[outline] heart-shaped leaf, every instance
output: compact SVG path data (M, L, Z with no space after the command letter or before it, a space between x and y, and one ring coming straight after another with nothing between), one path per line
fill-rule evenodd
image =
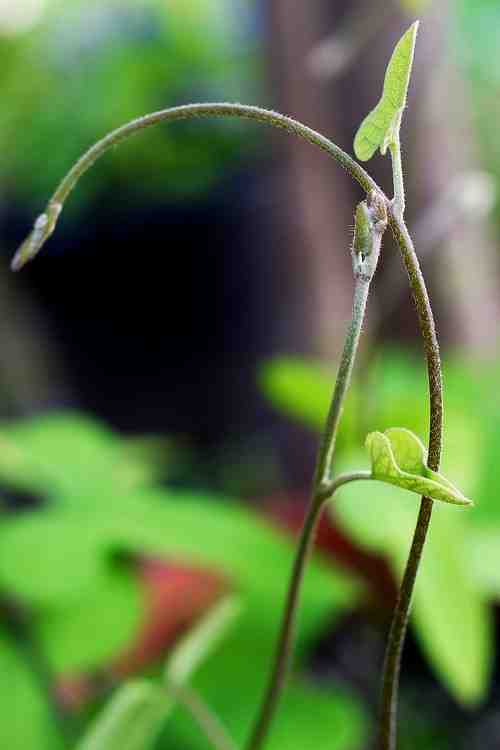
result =
M429 469L426 464L427 454L424 446L418 438L409 430L402 428L390 428L383 433L375 432L368 435L366 442L371 457L373 478L431 498L456 505L469 506L473 504L471 500L467 498L450 482L440 474Z
M398 140L402 113L406 104L407 94L413 61L418 25L418 20L405 33L396 46L387 68L384 83L382 95L377 105L366 117L359 128L354 141L354 150L357 157L363 161L369 160L379 147L382 154L386 153L387 148Z

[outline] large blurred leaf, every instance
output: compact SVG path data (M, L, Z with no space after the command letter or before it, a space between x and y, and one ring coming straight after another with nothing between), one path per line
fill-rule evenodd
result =
M250 511L235 504L179 493L165 493L147 490L129 497L121 506L121 512L110 517L103 513L98 519L100 533L118 548L171 558L221 570L245 597L258 598L262 606L279 612L284 598L294 554L294 544ZM356 597L356 586L345 576L316 560L309 568L304 587L304 624L308 622L308 629L317 628L319 620L330 610L339 611L351 606Z
M99 422L76 412L54 413L27 421L19 421L3 427L0 433L0 480L12 486L64 498L67 503L72 496L87 497L87 502L99 503L99 495L103 490L113 488L116 493L125 492L152 479L152 471L146 461L133 456L122 441L109 429Z
M258 374L261 390L273 405L283 413L318 431L323 429L334 390L336 373L317 363L291 357L277 357L263 364ZM353 436L356 432L358 405L357 390L354 386L350 391L345 407L339 435L340 444L351 443Z
M0 674L2 675L0 693L1 716L0 727L0 746L6 750L62 750L64 744L56 728L54 716L40 685L22 654L4 631L0 629Z
M240 747L247 739L261 701L271 665L278 629L278 606L267 612L265 618L256 609L248 613L194 678L194 686L223 721ZM321 689L298 674L297 670L288 684L266 745L269 750L301 750L305 748L326 747L336 750L348 750L365 745L367 732L367 720L357 700L349 696L345 690L330 684L327 689ZM186 713L178 709L164 731L164 742L161 747L181 747L185 750L209 750L210 746Z
M52 603L71 602L77 606L81 596L87 595L103 565L102 553L106 549L105 540L100 541L95 526L75 523L75 519L69 519L49 512L25 514L4 519L0 530L0 587L33 605L47 605Z
M3 63L0 76L3 98L9 105L3 108L0 124L0 146L4 154L1 172L14 183L17 194L44 197L87 146L110 130L139 115L183 101L196 100L253 99L258 82L256 39L250 11L227 2L223 10L208 0L198 2L192 12L186 11L186 1L165 3L161 0L104 2L49 2L35 34L24 35L9 46L0 35L0 53ZM134 202L141 198L151 201L151 195L181 194L207 188L225 165L241 157L242 132L245 136L245 152L252 143L251 128L247 123L210 121L153 128L119 149L83 181L72 206L94 194L97 186L129 183ZM45 106L49 96L51 107Z
M34 626L52 669L59 673L76 673L99 668L118 656L137 634L144 615L144 603L138 582L131 572L116 563L103 569L93 578L91 586L78 599L41 609L34 619Z
M294 551L293 543L245 509L210 498L197 498L181 493L146 490L126 495L101 494L99 507L83 503L59 514L32 514L31 519L8 522L4 533L7 541L5 559L0 556L7 589L23 595L29 604L39 605L40 612L55 612L46 622L44 630L46 639L54 628L53 660L60 666L75 664L80 660L95 660L99 653L99 644L82 645L83 649L96 649L96 653L74 654L64 657L64 648L57 645L59 628L61 641L67 627L70 639L74 627L84 637L92 615L106 628L109 609L114 607L118 619L124 607L130 607L128 614L134 611L133 602L127 603L125 590L110 588L108 600L105 578L94 568L93 553L103 566L113 551L134 552L212 567L225 574L230 584L242 594L246 605L259 608L268 617L277 616L283 603ZM300 618L302 643L316 631L325 615L342 612L356 600L356 588L350 580L315 560L310 566L306 577ZM46 536L59 551L52 550L46 564L37 566L38 550L43 551ZM77 599L72 591L73 569L72 547L75 552L75 586L80 593ZM16 572L15 560L25 555L27 565ZM104 632L101 644L109 651ZM124 632L117 622L116 635ZM124 615L123 627L129 621ZM66 564L57 564L66 557ZM119 600L113 604L114 593ZM58 594L57 607L53 604Z
M484 698L488 683L493 647L490 613L485 596L476 586L469 564L466 544L467 528L466 515L456 509L435 505L429 536L415 590L412 621L416 633L433 667L456 699L467 705L475 705ZM387 557L399 579L405 566L418 511L418 505L396 489L378 482L356 487L346 487L341 490L338 501L333 504L332 511L345 529L361 544Z

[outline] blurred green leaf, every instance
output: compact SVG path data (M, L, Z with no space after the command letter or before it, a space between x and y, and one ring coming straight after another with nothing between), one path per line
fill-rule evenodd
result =
M96 420L74 412L50 413L30 420L19 421L3 427L0 433L0 480L12 486L40 493L48 493L53 497L63 498L66 503L76 495L80 497L87 496L87 502L99 503L99 494L106 488L113 488L115 493L126 492L151 480L154 474L146 461L131 456L124 443L112 431Z
M399 41L395 48L387 68L385 77L382 96L375 108L365 118L358 130L354 142L354 150L357 158L363 161L368 161L379 147L382 154L386 153L387 148L399 138L399 132L402 114L406 104L407 93L412 69L418 22L414 22Z
M58 605L42 608L34 617L34 626L51 667L57 673L75 673L89 671L107 665L124 651L138 633L145 613L143 592L135 575L122 564L115 563L103 568L92 581L92 586L80 595L77 601L63 601Z
M264 612L254 608L248 610L214 654L194 676L193 685L218 715L222 717L230 734L241 747L246 742L263 695L272 661L279 624L279 602ZM300 660L297 660L291 678L288 683L266 745L269 750L304 750L304 748L327 747L333 750L347 750L364 746L368 734L367 717L358 700L339 687L330 683L327 688L321 688L299 673ZM210 746L185 712L176 711L164 732L164 746L178 746L186 750L209 750Z
M218 13L211 2L198 2L195 13L186 12L186 3L154 1L138 4L133 0L117 3L46 3L43 19L34 33L22 35L10 42L0 35L0 53L3 63L0 76L3 98L10 103L2 112L0 127L0 146L5 154L1 167L4 179L15 185L16 193L43 199L88 144L132 118L186 100L256 100L260 79L257 40L249 18L230 2ZM203 126L198 123L154 128L115 152L111 158L102 162L99 170L87 177L68 209L96 195L96 187L112 189L129 183L134 202L141 199L151 203L151 196L181 195L207 189L226 166L241 159L242 136L245 132L245 159L257 139L252 138L252 128L245 123L207 121ZM44 106L50 94L51 108ZM44 158L50 148L51 159Z
M426 654L434 669L456 699L466 705L475 705L484 698L488 685L493 648L491 616L485 595L476 585L469 562L466 542L469 526L465 515L436 504L414 595L412 624ZM406 562L418 512L417 505L394 488L381 483L367 483L362 489L348 486L339 491L339 499L332 507L331 511L347 532L361 545L375 551L388 559L397 577L401 578ZM353 458L349 465L356 465Z
M327 368L317 363L291 357L277 357L262 364L258 374L260 388L271 404L283 413L318 431L323 429L331 400L335 383L335 371L329 373ZM358 395L355 385L349 393L342 420L339 438L341 446L352 441L357 429Z
M0 746L5 749L40 750L62 750L65 745L57 730L54 717L48 703L47 697L43 694L41 687L19 649L9 637L4 630L0 628L0 670L3 685L0 695L2 715L0 723Z
M216 569L226 574L230 583L246 598L258 599L261 606L279 612L284 598L294 554L294 541L278 532L253 512L245 507L211 498L182 493L145 490L128 496L121 504L121 513L96 513L95 522L99 528L99 534L117 549L173 559ZM356 599L357 587L349 578L316 559L309 568L304 589L304 623L308 623L308 630L317 628L322 613L340 611L351 606ZM258 573L272 570L272 575ZM75 519L81 515L75 512ZM86 518L84 511L81 517Z
M78 606L80 597L87 595L103 565L102 553L105 548L105 543L99 544L99 538L94 526L75 523L74 519L68 519L52 513L30 513L5 519L0 530L0 587L31 605L45 605L67 602Z
M400 4L403 9L410 15L420 14L426 10L431 4L432 0L400 0Z
M78 745L76 750L148 750L154 743L166 718L173 708L173 702L164 690L153 683L145 680L133 680L120 687L91 725Z
M389 483L420 495L425 495L433 499L457 505L467 506L473 504L466 497L443 476L427 467L427 452L420 440L410 431L403 428L390 428L383 433L377 432L370 433L367 437L366 444L370 453L372 465L372 475L374 479Z

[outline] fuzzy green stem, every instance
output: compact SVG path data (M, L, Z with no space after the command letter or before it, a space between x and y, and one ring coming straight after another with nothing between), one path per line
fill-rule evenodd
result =
M31 233L19 249L12 262L12 270L18 270L36 255L53 232L58 218L67 197L81 176L107 151L136 133L156 124L192 118L215 117L237 117L255 121L284 130L303 139L320 148L341 165L360 185L366 192L375 191L382 193L368 173L351 157L326 137L303 124L287 116L255 106L229 103L201 103L184 105L155 112L136 119L113 131L95 144L78 160L61 182L49 201L45 212L39 216Z
M405 210L405 193L403 171L402 164L401 149L399 133L399 127L398 132L397 139L391 143L389 147L391 156L393 177L394 195L393 201L394 211L400 219L403 217Z
M331 480L331 470L338 429L344 402L350 383L365 314L370 284L377 267L383 233L386 227L385 204L379 194L370 194L370 210L379 212L379 221L372 223L370 248L367 256L358 254L354 244L352 253L355 285L351 323L348 330L331 404L320 445L314 474L312 495L303 526L293 567L274 663L258 716L245 750L260 750L266 738L280 698L290 667L300 592L306 566L313 547L316 527L324 504L342 484L360 479L371 479L371 472L360 472Z
M378 750L395 750L396 745L397 708L400 670L402 653L409 617L413 592L431 518L433 503L431 499L423 497L408 559L402 581L389 635L382 681L382 690L378 746ZM389 223L394 236L400 248L409 279L423 339L427 363L430 398L430 421L428 467L435 471L439 470L442 442L442 430L443 412L441 362L433 315L425 283L410 235L402 219L390 208L389 213Z

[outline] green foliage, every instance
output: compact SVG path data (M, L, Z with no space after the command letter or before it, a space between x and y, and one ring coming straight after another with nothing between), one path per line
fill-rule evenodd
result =
M468 499L442 475L428 468L427 464L427 452L420 440L410 431L403 428L390 428L383 433L377 432L370 433L365 441L371 457L372 465L372 475L374 479L393 484L403 489L438 500L452 504L467 506L473 503Z
M144 459L134 459L124 441L119 440L107 427L81 414L69 412L41 416L25 422L15 422L0 429L0 481L15 488L39 493L58 503L82 502L83 498L97 502L105 489L117 495L152 481L154 472Z
M379 147L382 154L385 154L388 147L398 142L402 114L405 107L413 60L418 25L416 21L401 38L395 48L388 65L384 81L383 92L378 104L367 116L359 127L354 142L354 150L357 157L363 161L369 160Z
M258 375L259 384L262 391L275 408L290 417L315 430L323 430L333 390L333 372L329 372L323 365L288 356L281 356L263 363L260 367ZM339 443L341 447L346 443L353 445L359 423L358 410L358 388L352 385L344 409L344 417L340 426Z
M136 577L121 564L110 562L90 579L88 589L79 596L78 600L72 597L52 606L40 609L35 625L35 629L49 663L55 673L76 673L100 668L113 656L122 652L125 645L131 643L138 632L144 616L144 603L142 593Z
M90 3L76 0L68 3L49 2L35 33L9 38L0 35L0 55L5 63L0 72L2 95L8 106L3 109L0 125L0 146L4 154L1 167L3 180L31 199L43 197L54 185L66 167L99 134L142 113L156 110L197 93L199 99L255 99L260 77L256 57L256 43L250 29L243 30L234 23L238 10L225 3L223 12L209 0L197 0L188 12L186 2L167 3L157 0ZM89 175L79 190L74 205L119 182L134 184L134 201L140 193L149 201L152 195L183 195L204 190L219 176L221 169L240 159L243 128L237 123L210 122L206 124L201 147L199 126L181 125L173 129L157 128L117 152L104 163L99 175ZM247 125L245 132L245 145L251 147L252 139Z
M474 368L458 359L443 362L447 394L444 469L448 475L457 476L477 505L469 514L455 513L453 508L435 507L430 534L416 588L411 624L434 670L456 699L468 705L478 703L486 694L494 650L488 601L500 599L499 552L500 516L496 499L500 491L500 476L496 469L500 447L500 401L497 397L498 364ZM364 458L359 449L365 431L375 424L386 430L396 423L405 424L415 433L426 434L428 415L420 407L426 396L425 373L410 353L385 350L359 372L355 384L357 410L346 411L341 428L351 438L339 446L336 470L353 470L364 464ZM398 579L402 574L417 516L417 504L390 485L376 482L363 485L362 497L356 484L342 488L331 512L355 541L385 557ZM261 369L274 377L261 380L266 394L284 413L321 430L330 395L326 377L319 365L279 357Z
M265 687L274 652L280 617L280 600L263 613L251 606L211 658L201 668L192 681L194 686L217 714L221 716L231 735L241 747L247 738ZM301 676L296 668L286 690L266 745L269 750L302 750L306 747L327 747L337 750L363 746L367 735L367 719L358 701L334 685L322 689ZM165 746L178 746L186 750L208 750L210 746L200 735L188 714L176 711L164 732ZM262 566L263 575L269 568Z
M420 14L426 10L431 4L432 0L400 0L400 4L403 9L410 15Z
M236 591L242 609L236 625L213 655L204 653L234 606L226 602L180 645L178 654L173 656L174 674L189 672L200 651L207 659L194 682L240 738L247 731L267 679L293 557L293 544L248 510L219 499L156 487L149 452L131 454L126 444L104 426L75 414L55 414L27 422L11 423L0 430L0 479L6 486L31 491L44 501L34 510L4 514L0 542L0 587L30 608L34 633L52 669L63 674L105 668L129 646L144 616L144 604L130 560L141 554L214 569L226 579L228 589ZM354 605L359 587L317 559L308 569L298 625L298 664L326 618L336 617ZM317 698L329 720L321 730L314 725L314 731L325 743L332 732L339 750L361 743L366 726L358 705L340 691ZM140 688L130 706L145 704L144 727L137 735L131 733L130 741L153 736L164 722L165 714L156 703L154 690ZM166 729L169 736L186 735L193 750L204 747L204 741L180 711L174 711ZM291 727L298 737L289 744L290 750L302 750L304 734L297 725L298 717L285 711L278 726ZM98 739L102 725L111 736L123 737L109 705L95 725ZM294 679L288 700L293 707L298 700L311 701L316 691ZM7 726L4 731L15 733L17 728Z
M5 748L22 748L22 750L63 750L64 744L56 729L47 699L41 691L36 678L29 665L28 660L2 627L0 631L0 669L2 676L2 688L0 692L0 698L2 709L2 719L0 723L0 747Z
M491 624L491 614L483 590L477 586L468 563L466 540L467 524L463 515L436 506L414 597L412 625L428 659L439 676L457 700L467 705L475 705L484 698L488 687L493 646ZM363 498L359 498L359 491L347 486L339 491L339 496L331 511L351 537L363 546L380 554L388 560L396 576L400 579L407 559L409 542L415 526L418 508L387 485L376 483L363 488Z

